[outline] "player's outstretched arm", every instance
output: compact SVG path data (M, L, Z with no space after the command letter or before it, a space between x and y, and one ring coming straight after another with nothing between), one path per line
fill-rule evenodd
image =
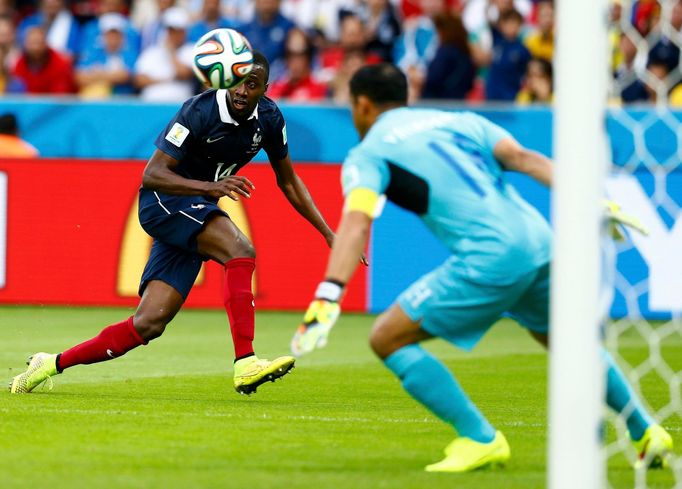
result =
M502 165L507 170L525 173L546 186L550 187L552 183L552 163L550 159L538 152L527 149L522 146L513 138L503 138L494 146L493 151L494 156Z
M270 162L276 177L278 186L288 200L298 213L311 223L322 235L325 239L330 247L334 240L334 234L317 208L304 183L295 172L290 158L288 155L279 160L271 160Z
M344 213L335 238L326 271L325 280L319 284L315 294L315 298L307 309L302 322L291 341L291 350L294 355L300 356L326 345L328 336L340 313L340 301L344 291L345 285L350 279L357 266L357 256L361 254L367 242L371 225L372 219L367 213L355 209Z
M201 195L219 198L226 196L234 200L238 200L238 195L248 198L255 187L245 176L229 176L216 182L208 182L184 178L172 170L180 163L176 159L157 149L147 163L143 174L142 185L145 189L159 191L163 193L175 195Z

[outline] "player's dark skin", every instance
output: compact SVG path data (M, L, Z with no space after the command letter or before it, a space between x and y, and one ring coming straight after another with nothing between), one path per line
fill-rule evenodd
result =
M232 175L217 181L201 181L184 178L173 171L179 161L157 149L150 158L144 171L142 183L144 188L177 195L200 195L218 198L226 196L234 200L250 197L256 186L245 176ZM134 326L142 338L148 341L161 335L167 325L179 311L184 301L183 297L171 286L161 280L152 280L147 285L133 319ZM255 257L255 250L250 241L229 218L221 214L215 214L209 218L196 239L199 253L222 265L234 258ZM294 171L289 155L282 159L270 161L278 186L295 209L319 231L331 247L335 235L317 209L305 186ZM267 89L265 68L255 65L246 81L237 87L229 90L228 107L233 118L239 121L248 119Z

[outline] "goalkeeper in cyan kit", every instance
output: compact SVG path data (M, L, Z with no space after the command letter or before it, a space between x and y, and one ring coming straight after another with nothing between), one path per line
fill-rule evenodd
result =
M350 152L343 165L344 212L327 266L326 275L291 343L293 353L300 356L326 344L327 337L340 312L339 302L356 266L357 256L366 244L373 219L379 216L385 199L417 215L452 255L440 266L418 280L398 297L395 303L375 321L369 345L388 368L399 378L404 389L459 434L445 450L445 458L425 468L431 472L466 472L487 465L504 464L510 457L510 446L501 431L495 429L473 403L447 368L418 343L436 336L469 351L504 313L512 317L543 345L547 346L549 319L549 279L552 233L546 220L507 182L506 171L520 171L549 186L553 177L550 159L522 147L507 131L476 114L407 107L407 82L403 73L391 64L362 67L350 81L352 116L362 142ZM612 358L604 351L607 368L607 405L624 416L632 440L643 463L661 467L672 447L671 436L647 413ZM612 206L606 209L613 222L635 225Z

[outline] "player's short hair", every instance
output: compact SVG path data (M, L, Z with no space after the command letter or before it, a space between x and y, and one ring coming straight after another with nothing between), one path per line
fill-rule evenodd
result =
M265 75L265 83L267 83L269 79L269 69L270 71L269 63L267 59L263 53L259 51L253 51L253 64L260 66L264 69Z
M18 125L17 120L15 115L11 113L7 113L0 115L0 134L11 135L18 135Z
M361 95L367 96L373 103L380 105L388 104L395 105L407 105L408 91L408 86L407 79L403 72L393 64L387 63L379 63L362 67L354 74L350 82L350 92L353 97L357 97Z

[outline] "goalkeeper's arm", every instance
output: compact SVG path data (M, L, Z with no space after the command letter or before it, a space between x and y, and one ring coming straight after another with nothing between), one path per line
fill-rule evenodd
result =
M550 159L538 152L525 148L514 139L509 137L501 140L497 143L493 149L494 156L506 170L521 172L528 175L548 187L552 185L552 163Z
M525 148L512 138L504 138L497 143L493 150L495 158L502 164L505 169L524 173L549 187L552 182L552 163L550 159L539 153ZM644 235L648 235L648 230L636 217L624 213L616 202L605 200L604 204L605 216L610 225L610 232L613 238L620 240L624 239L624 235L618 226L624 226L634 230Z
M291 350L294 355L300 356L326 345L328 336L340 313L340 302L347 284L358 264L357 256L361 254L367 242L371 225L379 207L381 199L376 193L368 189L354 189L347 197L343 215L332 248L327 267L324 281L319 284L314 299L306 311L303 322L298 328L291 342Z

